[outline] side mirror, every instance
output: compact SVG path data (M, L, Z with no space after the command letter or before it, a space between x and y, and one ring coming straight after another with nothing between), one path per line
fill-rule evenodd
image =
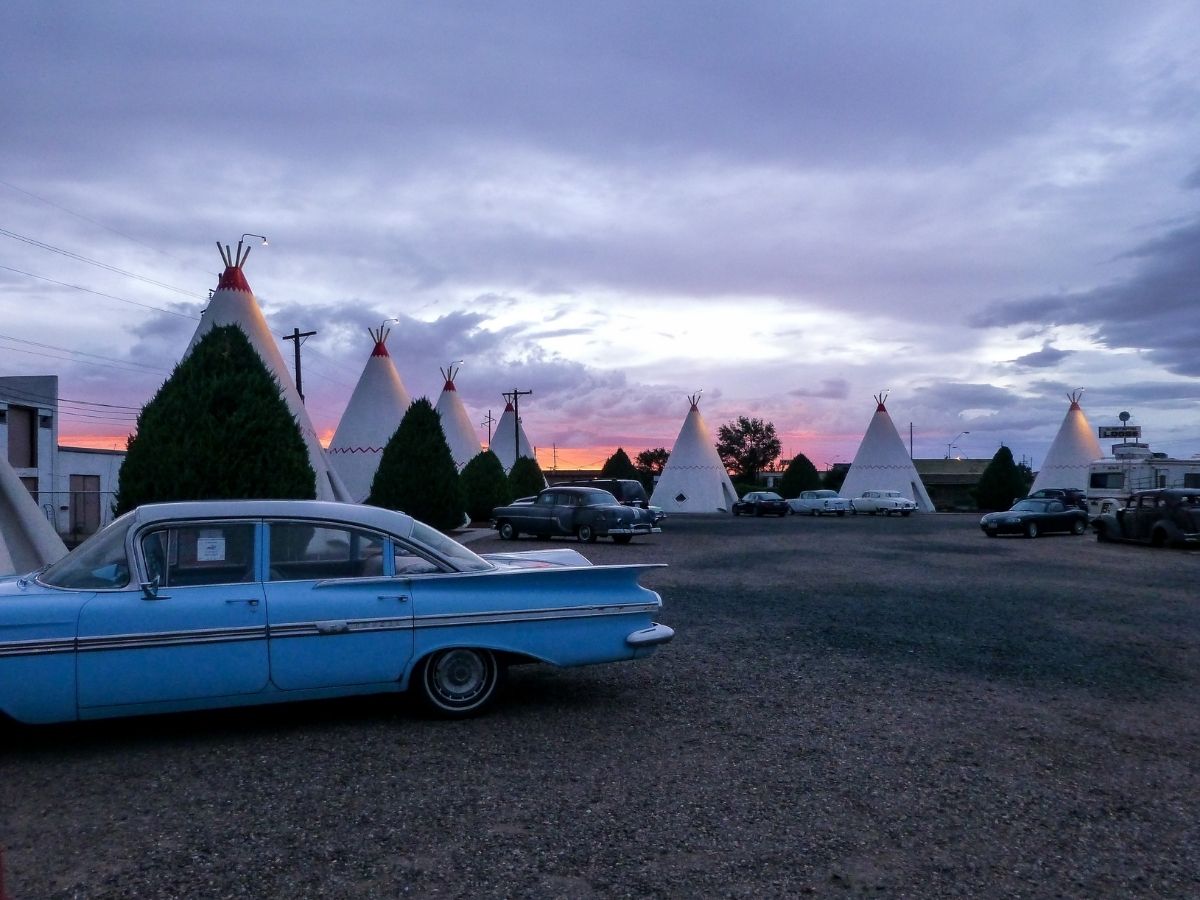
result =
M140 587L146 600L154 600L158 599L158 592L160 585L160 576L156 575L151 581L140 583Z

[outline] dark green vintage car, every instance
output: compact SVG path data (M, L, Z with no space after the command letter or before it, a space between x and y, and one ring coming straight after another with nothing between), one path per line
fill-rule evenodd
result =
M525 534L546 538L557 536L575 537L582 542L593 542L599 537L608 536L620 544L630 543L634 535L660 533L662 529L655 525L653 511L620 504L609 491L583 487L552 487L542 491L530 502L519 502L492 510L491 523L502 539L511 540Z

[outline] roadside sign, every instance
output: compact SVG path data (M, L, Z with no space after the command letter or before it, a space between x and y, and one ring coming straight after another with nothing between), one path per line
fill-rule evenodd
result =
M1140 426L1099 426L1099 439L1132 439L1139 440L1141 436L1141 430Z

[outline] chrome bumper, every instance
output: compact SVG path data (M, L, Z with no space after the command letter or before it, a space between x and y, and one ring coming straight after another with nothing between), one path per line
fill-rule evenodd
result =
M633 647L644 647L667 643L674 637L674 630L669 627L655 622L651 627L633 632L626 639L627 644Z
M633 535L644 534L661 533L662 529L655 526L654 527L641 525L630 528L610 528L604 533L609 535L620 534L628 534Z

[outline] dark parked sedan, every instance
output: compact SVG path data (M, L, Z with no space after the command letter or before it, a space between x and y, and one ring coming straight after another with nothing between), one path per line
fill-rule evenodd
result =
M1075 507L1068 507L1059 499L1026 499L1018 501L1009 511L992 513L982 516L979 527L991 538L1001 534L1021 534L1034 539L1041 533L1066 532L1081 536L1087 529L1087 513Z
M1125 506L1099 516L1092 521L1098 540L1127 541L1150 544L1154 546L1200 546L1200 489L1160 489L1137 492L1128 499Z
M654 525L654 516L652 511L620 504L609 491L583 487L554 487L543 490L532 503L517 503L493 509L492 524L502 539L512 540L525 533L545 538L556 536L573 536L582 542L591 542L601 536L609 536L618 544L629 543L634 535L660 533L662 529Z
M790 512L786 501L779 494L768 491L751 491L732 505L732 512L735 516L744 514L758 516L768 515L785 516Z

